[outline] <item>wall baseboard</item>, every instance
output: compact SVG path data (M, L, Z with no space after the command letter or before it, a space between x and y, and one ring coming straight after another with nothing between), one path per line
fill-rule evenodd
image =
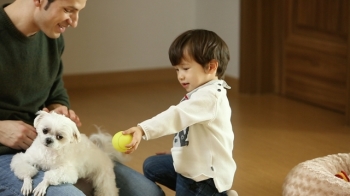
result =
M96 73L86 74L64 75L63 78L65 84L65 88L69 90L70 89L87 88L93 88L107 86L111 86L127 84L145 83L152 82L172 82L176 81L176 73L174 69L170 68L164 69L139 70L133 71L122 71L114 72ZM225 80L232 88L238 87L238 80L232 77L227 77L226 75Z
M125 71L112 72L96 73L86 74L64 75L63 78L64 82L67 89L85 88L89 88L105 86L109 86L126 84L139 83L155 82L162 81L173 81L176 76L176 72L170 68L165 69L155 69L147 70Z

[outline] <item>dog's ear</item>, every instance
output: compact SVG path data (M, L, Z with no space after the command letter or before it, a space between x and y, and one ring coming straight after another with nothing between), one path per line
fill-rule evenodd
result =
M44 116L44 115L49 114L45 111L41 110L37 112L36 113L37 116L34 120L34 127L36 128L40 121Z
M73 130L73 136L74 140L72 141L75 141L77 143L81 141L81 135L76 125L74 123Z

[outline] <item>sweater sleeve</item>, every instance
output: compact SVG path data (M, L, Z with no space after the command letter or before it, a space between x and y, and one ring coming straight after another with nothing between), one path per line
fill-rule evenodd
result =
M138 124L141 126L144 131L145 135L144 139L148 140L157 138L163 136L173 134L179 132L185 128L198 123L207 123L217 115L217 99L215 93L208 93L208 91L201 91L199 90L191 96L189 100L182 101L177 105L171 107L150 119L149 119Z

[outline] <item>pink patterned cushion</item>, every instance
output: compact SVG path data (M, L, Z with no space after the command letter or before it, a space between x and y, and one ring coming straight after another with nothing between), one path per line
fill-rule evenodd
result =
M323 157L317 158L303 162L299 164L292 169L287 176L283 185L283 196L341 196L350 195L350 183L343 180L334 175L341 171L345 171L348 175L350 172L350 153L340 153L338 154L330 155Z

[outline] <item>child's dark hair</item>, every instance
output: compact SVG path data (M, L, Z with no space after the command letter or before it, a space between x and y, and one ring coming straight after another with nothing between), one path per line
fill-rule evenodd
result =
M224 41L214 32L202 29L196 29L192 30L189 30L183 33L176 38L171 45L168 52L170 61L173 66L179 65L186 52L194 60L205 68L210 61L214 59L218 61L217 75L219 79L223 79L227 66L228 62L230 59L229 51L228 47Z

